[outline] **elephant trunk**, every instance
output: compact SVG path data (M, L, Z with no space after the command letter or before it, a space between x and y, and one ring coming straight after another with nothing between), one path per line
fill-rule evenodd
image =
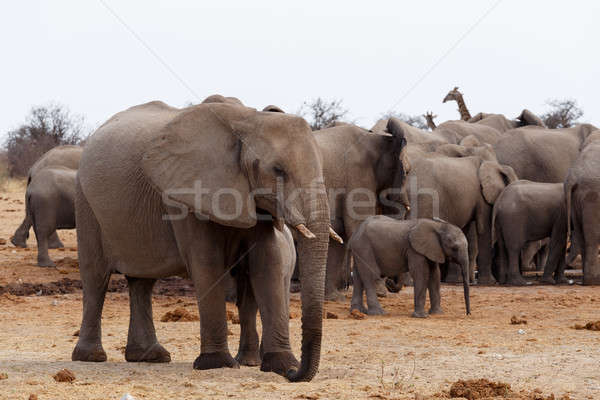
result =
M469 261L468 254L465 254L460 257L460 263L463 279L464 297L466 310L466 314L469 315L471 314L470 307L470 302L469 271Z
M319 366L322 334L325 275L329 236L329 210L324 186L320 185L314 193L308 195L304 202L303 213L306 217L308 230L313 233L315 237L311 238L304 235L298 235L298 261L301 285L302 319L302 336L301 361L299 369L288 371L287 377L291 382L310 381L316 375Z

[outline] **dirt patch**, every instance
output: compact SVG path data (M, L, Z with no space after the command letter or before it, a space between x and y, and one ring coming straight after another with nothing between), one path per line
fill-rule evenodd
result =
M465 398L469 400L473 400L499 396L506 397L512 393L510 384L496 382L492 382L486 379L478 379L476 380L460 380L452 384L450 391L451 398Z
M339 318L337 314L333 313L334 312L327 311L326 315L326 319L337 319Z
M600 321L596 321L594 322L589 322L585 325L575 324L573 328L577 330L583 330L600 331Z
M63 258L55 261L56 267L59 268L74 268L78 269L79 267L78 260L70 257L65 257Z
M73 372L68 369L63 369L59 371L53 376L53 377L55 381L60 382L66 382L70 383L74 381L75 381L76 378Z
M189 312L184 308L180 307L166 313L161 317L161 322L185 322L198 321L199 317Z
M513 315L510 321L511 325L514 325L527 324L527 320L523 318L518 318L517 316Z
M358 320L362 320L366 318L366 314L365 314L361 312L356 309L353 309L350 313L351 318Z

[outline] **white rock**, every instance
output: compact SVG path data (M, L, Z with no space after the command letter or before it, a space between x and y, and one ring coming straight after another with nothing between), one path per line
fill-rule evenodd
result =
M128 393L125 393L121 399L119 400L136 400L135 398Z
M518 334L522 335L526 333L526 331L522 329L519 329L518 332Z

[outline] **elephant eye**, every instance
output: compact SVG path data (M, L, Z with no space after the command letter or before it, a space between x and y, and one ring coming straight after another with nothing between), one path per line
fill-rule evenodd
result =
M273 168L274 173L278 176L283 177L287 176L286 175L286 171L285 173L284 169L277 165L276 164Z

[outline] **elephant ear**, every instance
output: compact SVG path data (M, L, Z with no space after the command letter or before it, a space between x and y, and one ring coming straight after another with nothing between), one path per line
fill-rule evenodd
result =
M483 161L479 168L478 174L480 181L483 195L485 199L489 204L493 204L504 188L509 184L519 179L511 166L501 165L495 162Z
M427 220L421 220L409 231L409 243L414 250L433 262L441 264L445 262L445 255L440 241L438 223Z
M536 115L531 111L525 108L517 118L520 122L521 127L522 126L537 126L544 127L545 129L546 126L542 119Z
M250 192L249 180L240 160L243 147L247 146L248 136L257 129L257 113L255 109L224 103L211 103L198 105L183 110L163 127L161 134L150 142L142 158L142 167L145 175L153 185L162 193L163 197L186 206L200 218L205 218L223 225L242 228L247 228L256 225L256 206Z
M459 144L462 146L469 147L476 147L481 146L481 142L473 135L469 135L460 140Z

